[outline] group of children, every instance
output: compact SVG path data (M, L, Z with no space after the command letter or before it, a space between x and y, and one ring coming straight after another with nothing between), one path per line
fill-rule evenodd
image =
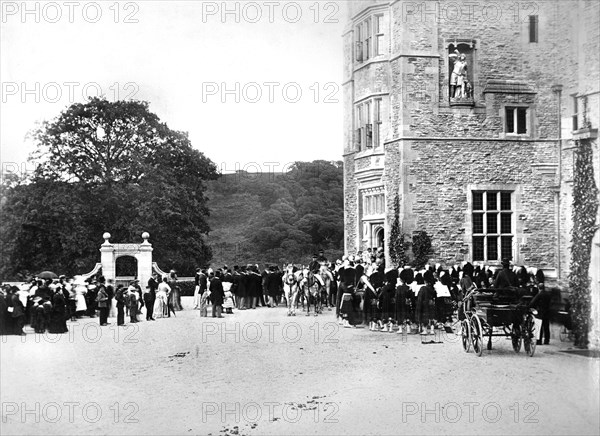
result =
M346 327L351 327L362 323L369 326L369 331L407 333L433 333L435 328L451 329L456 309L460 307L464 297L472 288L507 287L535 288L531 294L535 294L540 283L544 281L543 272L525 267L513 267L507 272L506 267L501 270L484 265L474 265L468 262L446 269L438 265L426 265L423 269L417 270L409 266L384 270L383 265L375 263L364 265L362 258L356 256L347 258L336 266L335 275L340 286L337 298L338 322ZM510 283L505 282L508 275Z

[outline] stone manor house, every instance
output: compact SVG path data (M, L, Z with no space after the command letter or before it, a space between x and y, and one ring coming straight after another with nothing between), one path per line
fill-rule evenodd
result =
M599 111L600 2L588 0L500 1L354 1L348 2L348 23L343 36L344 56L344 112L345 250L350 253L383 245L389 264L388 237L394 217L394 202L398 196L400 224L405 235L424 230L431 237L433 249L431 260L448 266L465 260L497 265L507 256L517 264L544 269L547 279L566 288L569 273L575 155L581 144L592 144L596 187L600 171L597 135ZM593 300L597 318L600 271L599 236L596 232L592 252Z

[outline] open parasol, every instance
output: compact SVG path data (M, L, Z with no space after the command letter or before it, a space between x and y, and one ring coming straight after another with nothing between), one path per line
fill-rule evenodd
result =
M37 273L37 277L43 279L54 279L58 278L58 275L51 271L44 271L38 274Z

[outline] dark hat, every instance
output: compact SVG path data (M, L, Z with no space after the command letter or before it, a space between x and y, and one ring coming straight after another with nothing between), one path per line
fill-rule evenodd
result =
M508 258L503 258L501 263L503 264L501 265L508 267L506 266L510 266L510 259Z
M417 273L415 277L415 281L417 285L423 285L424 283L424 279L422 274L421 273Z
M535 275L536 280L540 283L544 283L545 281L545 276L543 270L539 269L538 269Z
M390 270L385 273L385 278L387 282L393 284L394 286L396 285L396 281L398 277L399 274L398 269L395 268Z
M408 284L412 283L415 277L414 275L414 271L410 268L403 268L399 275L402 280L407 284Z
M427 269L423 275L423 278L425 282L431 284L435 283L435 278L433 273L431 269Z

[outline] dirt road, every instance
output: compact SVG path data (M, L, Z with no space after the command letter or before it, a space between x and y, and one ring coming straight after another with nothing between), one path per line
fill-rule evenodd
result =
M2 403L1 434L238 434L242 435L315 434L599 434L599 360L562 354L556 345L538 347L534 357L514 353L508 340L501 338L480 358L465 353L452 333L429 338L443 343L422 345L420 336L370 332L364 329L345 329L337 325L332 311L317 317L287 317L284 307L239 311L222 319L200 318L197 311L189 310L189 299L184 299L185 310L173 318L116 328L115 322L101 330L96 319L81 319L78 324L69 323L70 333L61 336L28 334L25 338L4 336L0 341L0 399Z

